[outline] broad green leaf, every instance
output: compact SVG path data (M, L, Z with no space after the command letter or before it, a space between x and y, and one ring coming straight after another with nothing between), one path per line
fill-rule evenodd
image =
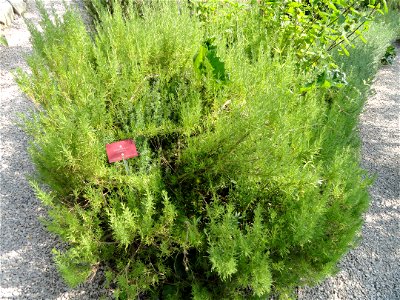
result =
M340 14L338 18L338 24L340 24L340 25L344 23L346 21L346 17L342 14Z

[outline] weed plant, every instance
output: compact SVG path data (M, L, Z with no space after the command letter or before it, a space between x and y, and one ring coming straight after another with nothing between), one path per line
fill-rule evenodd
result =
M153 298L158 299L257 299L273 295L289 295L295 286L315 283L334 271L337 261L355 242L368 201L367 188L370 181L359 165L359 143L355 129L366 91L362 82L372 75L363 73L375 64L377 53L366 47L343 61L341 56L336 60L348 74L348 86L301 90L315 75L299 70L295 54L271 55L278 39L265 35L257 7L248 6L227 18L224 10L215 14L217 22L202 22L187 6L170 2L141 6L140 14L134 8L123 11L119 5L113 6L113 14L99 8L95 33L89 33L76 13L68 11L61 20L55 16L53 21L41 5L41 31L30 24L34 53L27 59L32 73L19 73L18 82L27 95L37 104L37 109L24 128L31 137L30 152L37 171L32 182L38 196L49 209L46 223L50 231L57 233L70 246L66 251L54 250L55 261L67 283L76 285L88 279L101 266L105 267L108 285L119 299ZM105 144L129 138L134 140L140 155L127 161L129 174L121 162L108 164Z

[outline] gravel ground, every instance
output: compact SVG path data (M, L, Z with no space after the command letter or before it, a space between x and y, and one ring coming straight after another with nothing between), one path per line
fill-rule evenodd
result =
M19 67L26 69L24 58L31 50L29 35L23 20L19 17L11 27L2 31L9 43L9 47L0 46L0 97L1 101L0 122L0 210L1 214L0 243L0 299L98 299L102 291L100 274L91 282L75 289L68 288L59 276L51 258L51 248L62 246L58 239L47 232L39 222L37 218L46 214L33 194L26 179L26 175L32 173L33 168L26 150L27 146L27 138L16 124L19 113L27 113L32 108L32 104L19 90L13 79L12 71ZM363 140L363 166L370 172L377 175L377 180L371 189L372 201L370 209L365 218L366 222L362 230L363 239L359 247L349 253L342 261L340 267L342 271L314 289L304 289L299 292L299 299L400 299L400 236L399 158L400 154L399 143L400 55L392 66L384 67L379 72L373 86L376 94L369 99L361 119L361 132ZM28 0L28 7L25 17L37 22L38 14L32 0ZM71 3L79 0L56 0L45 1L48 8L50 2L59 13L63 11L63 2Z

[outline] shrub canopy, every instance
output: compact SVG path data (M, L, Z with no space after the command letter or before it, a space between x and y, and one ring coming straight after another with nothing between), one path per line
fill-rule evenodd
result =
M66 251L54 251L57 264L66 281L73 285L83 282L101 265L105 266L108 280L120 299L132 299L139 296L181 299L191 295L195 299L227 299L256 298L289 291L297 285L314 283L333 271L337 261L352 244L361 223L361 214L367 206L367 179L358 165L358 146L354 128L362 104L358 91L353 87L301 90L316 74L299 70L297 56L273 51L281 41L265 30L258 6L246 6L231 13L223 9L215 11L214 20L205 22L194 13L192 8L179 3L168 2L123 11L119 5L113 6L113 14L101 9L95 33L90 33L74 12L67 12L63 19L52 21L42 7L42 32L30 25L35 53L28 59L32 74L20 74L19 81L23 89L40 107L26 124L26 130L32 137L30 152L37 170L33 184L39 197L49 208L48 227L70 245ZM121 162L108 164L105 144L129 138L134 140L140 155L127 161L129 174Z

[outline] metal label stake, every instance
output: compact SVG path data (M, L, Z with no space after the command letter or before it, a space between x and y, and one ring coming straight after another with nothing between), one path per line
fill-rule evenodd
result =
M127 162L124 157L124 153L121 154L123 162L127 175L130 175L130 172L129 167L127 163Z

